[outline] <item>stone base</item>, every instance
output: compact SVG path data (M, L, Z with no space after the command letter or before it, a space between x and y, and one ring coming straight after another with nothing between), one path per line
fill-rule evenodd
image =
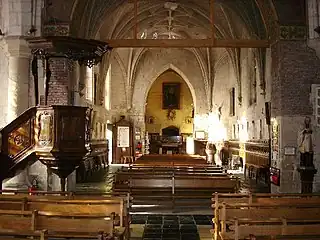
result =
M297 169L300 174L301 186L301 193L312 193L313 191L313 186L314 176L317 172L317 170L313 167L298 167L298 169Z

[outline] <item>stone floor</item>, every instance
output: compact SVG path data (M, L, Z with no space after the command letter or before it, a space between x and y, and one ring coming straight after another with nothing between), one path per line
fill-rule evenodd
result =
M132 232L131 237L133 239L152 240L185 240L183 239L190 240L211 239L210 233L210 229L212 229L212 216L198 215L134 215L132 217L132 222L131 226L134 231Z

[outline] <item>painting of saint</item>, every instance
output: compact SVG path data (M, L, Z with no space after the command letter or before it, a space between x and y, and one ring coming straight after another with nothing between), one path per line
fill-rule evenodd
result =
M180 83L163 83L162 99L163 105L163 109L179 109L180 107Z

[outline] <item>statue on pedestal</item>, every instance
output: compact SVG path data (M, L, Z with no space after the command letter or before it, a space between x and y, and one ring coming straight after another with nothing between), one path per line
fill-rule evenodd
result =
M317 171L314 166L313 159L313 148L312 133L313 133L311 125L311 119L310 117L306 117L304 121L304 124L298 135L298 149L300 153L300 165L298 168L299 173L300 171L301 189L301 193L312 193L313 191L313 187L314 175L315 175Z
M210 142L207 142L205 151L207 155L207 162L211 164L215 164L214 157L215 154L217 150L215 144Z
M302 128L299 132L298 139L298 147L300 154L300 167L314 167L313 162L313 148L312 133L313 133L311 125L311 119L310 117L306 117L304 121L304 124Z

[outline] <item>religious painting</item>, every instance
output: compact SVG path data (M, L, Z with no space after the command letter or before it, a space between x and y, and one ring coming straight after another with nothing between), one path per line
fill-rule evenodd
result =
M162 95L163 95L162 99L163 105L163 109L179 109L180 107L180 83L163 83Z

